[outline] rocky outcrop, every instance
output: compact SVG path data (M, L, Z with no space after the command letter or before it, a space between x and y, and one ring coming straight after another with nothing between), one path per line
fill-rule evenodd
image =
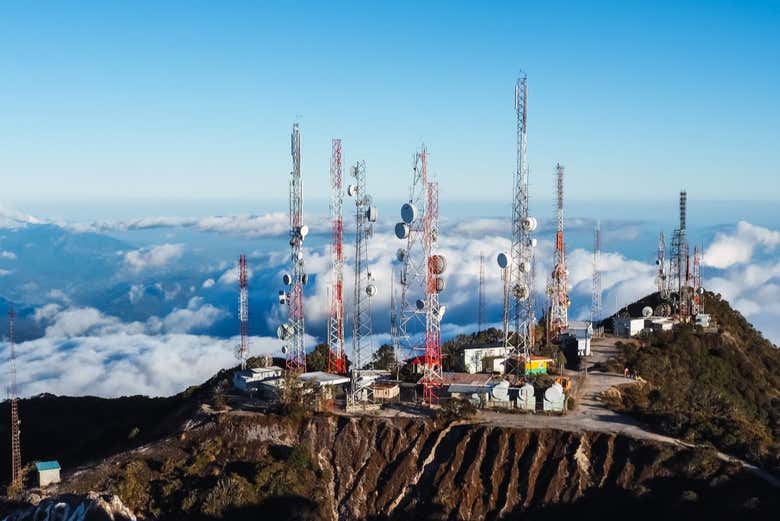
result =
M75 495L69 494L58 496L42 498L31 494L22 502L14 506L13 512L1 519L7 521L135 521L137 517L125 506L116 495L102 495L94 493L90 493L86 495Z

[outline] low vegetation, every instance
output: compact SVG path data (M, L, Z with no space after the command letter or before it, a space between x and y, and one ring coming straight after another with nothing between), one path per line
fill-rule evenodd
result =
M615 365L638 375L648 383L621 387L620 393L613 393L607 398L613 408L636 416L668 434L698 443L710 443L719 449L763 465L776 472L780 471L780 350L767 340L720 296L707 293L704 297L704 307L718 325L718 332L707 332L690 325L676 326L671 332L660 332L642 336L638 340L619 344L622 353Z

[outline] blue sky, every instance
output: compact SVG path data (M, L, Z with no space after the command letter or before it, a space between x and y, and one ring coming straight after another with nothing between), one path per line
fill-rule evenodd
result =
M286 199L290 130L293 120L302 122L305 194L312 200L326 195L330 137L342 137L346 161L367 160L370 187L380 198L395 199L404 197L412 153L422 140L429 146L431 167L441 181L442 201L507 199L513 165L513 82L521 67L529 74L529 154L534 198L550 199L555 162L566 164L568 197L583 200L645 199L674 201L679 188L686 187L695 199L772 200L780 197L780 105L776 96L780 89L780 6L775 2L423 2L392 2L381 6L363 2L48 2L0 6L0 174L3 184L0 202L23 208L48 201L53 214L58 204L112 206L113 201L159 201L158 213L177 201L222 200L221 213L230 213L236 201L260 213Z

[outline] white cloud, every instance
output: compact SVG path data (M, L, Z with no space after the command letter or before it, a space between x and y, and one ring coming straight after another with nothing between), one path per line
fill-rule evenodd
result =
M175 309L163 319L162 324L165 330L172 333L185 333L194 330L207 328L226 315L224 311L217 308L210 304L203 304L203 299L199 297L192 297L188 303L187 307L183 309Z
M239 276L239 268L237 264L224 272L218 279L218 283L224 285L234 285L238 284ZM253 276L253 271L248 265L247 270L247 279L251 280ZM210 287L214 284L212 284L207 287Z
M15 253L10 251L2 250L4 251L0 251L0 258L6 259L9 260L15 260L17 257Z
M148 268L155 268L164 266L170 262L179 258L183 253L183 246L180 244L166 244L130 251L125 254L124 258L126 265L136 272Z
M142 284L133 284L130 288L128 294L128 298L131 304L137 304L143 297L145 289Z
M702 263L703 265L721 269L725 269L734 265L747 263L752 259L755 248L761 246L768 250L772 250L780 244L780 232L757 226L745 221L739 221L734 233L718 233L713 243L708 247L703 256Z
M215 282L213 278L208 278L203 282L202 287L206 289L213 287L215 284Z
M8 276L9 275L13 273L13 271L12 270L0 269L0 277Z

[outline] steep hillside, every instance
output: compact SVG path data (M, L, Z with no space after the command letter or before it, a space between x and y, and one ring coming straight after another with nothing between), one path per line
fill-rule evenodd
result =
M613 408L636 416L667 434L696 442L708 442L721 449L780 472L780 351L749 324L745 318L718 295L707 293L704 297L704 308L718 324L718 333L708 333L692 326L676 326L673 331L642 336L635 341L620 344L622 352L617 363L618 367L626 366L640 375L649 384L624 387L619 395L613 394L610 403ZM633 307L640 309L645 302L641 301Z
M722 462L709 452L602 433L581 433L550 430L519 430L475 424L437 424L430 420L317 416L295 421L287 417L259 414L224 414L215 421L134 452L119 455L69 478L60 491L82 494L94 489L116 494L141 517L167 519L257 518L260 513L286 519L495 519L500 518L549 519L576 514L580 518L616 515L630 507L633 518L656 519L660 515L692 514L727 520L744 513L756 518L777 506L773 489L742 472L738 466Z

